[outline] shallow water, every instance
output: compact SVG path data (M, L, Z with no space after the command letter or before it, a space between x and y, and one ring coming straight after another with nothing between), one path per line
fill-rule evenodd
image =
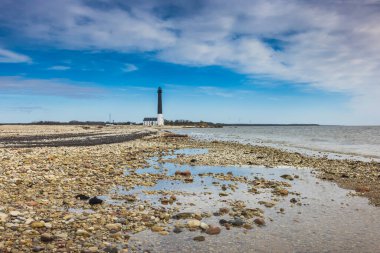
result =
M170 163L159 163L157 159L151 159L149 168L139 169L135 173L158 173L173 175L176 170L191 170L194 179L194 183L186 183L180 180L161 180L153 187L137 187L128 191L118 188L119 194L133 194L142 200L150 201L154 205L169 208L178 208L178 212L217 212L221 206L230 208L229 204L237 200L243 201L250 208L260 208L264 210L264 216L267 224L263 227L254 226L253 230L248 230L241 228L233 228L227 231L223 226L220 235L208 235L199 231L191 232L184 228L183 233L175 234L171 232L167 237L150 231L144 231L132 236L128 244L138 252L149 250L153 252L380 252L380 209L369 205L366 198L350 196L350 191L340 188L334 183L317 179L311 169L248 167L234 167L178 165ZM288 188L290 195L283 197L273 196L270 189L261 189L259 194L248 193L249 184L217 179L211 176L199 176L198 173L225 173L232 172L234 176L244 176L250 180L256 177L272 180L289 182L292 186ZM163 194L144 194L145 190L166 190L176 192L177 200L183 205L162 205L159 199ZM220 218L233 219L228 216L212 216L201 220L211 225L218 225ZM220 197L221 188L222 184L238 186L236 190L227 189L228 196ZM192 155L198 152L208 152L199 150L180 150L174 154L163 158L169 158L179 154ZM277 203L273 208L267 208L257 202L261 200L270 201L274 199ZM299 175L298 179L291 181L281 178L282 174ZM202 242L194 242L193 237L203 234L207 239ZM301 205L290 203L290 198L296 198ZM172 231L175 220L171 220L169 226ZM284 213L280 212L280 208L285 208Z
M343 159L368 160L372 159L380 161L380 126L245 126L243 127L203 128L190 128L186 129L172 130L174 133L187 134L200 139L234 141L256 145L261 145L274 147L292 151L300 152L308 155L323 156L327 156L328 158Z

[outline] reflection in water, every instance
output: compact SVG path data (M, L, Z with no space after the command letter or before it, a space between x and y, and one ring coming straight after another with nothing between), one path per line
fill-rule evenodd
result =
M191 232L185 229L179 234L171 233L166 237L150 231L145 231L137 234L132 237L129 244L139 251L149 250L153 252L378 252L380 248L380 209L368 205L368 200L364 198L349 196L349 191L340 188L333 183L317 179L311 169L247 167L227 167L178 165L170 163L159 163L160 159L154 158L150 162L150 167L136 170L135 173L156 173L170 176L174 174L176 170L191 170L194 180L191 184L180 180L161 180L155 185L151 187L137 187L128 191L119 188L119 194L132 194L143 200L147 200L158 206L163 206L159 200L162 195L158 193L163 190L176 193L177 201L182 205L163 205L167 208L176 208L182 212L208 212L212 213L223 207L228 207L237 200L244 202L247 207L263 209L267 225L263 227L256 227L252 230L247 230L240 228L233 228L228 231L223 228L219 235L210 236L199 231ZM261 189L258 194L252 194L249 190L250 186L246 183L229 181L216 178L219 173L226 174L231 171L235 177L241 176L253 181L255 178L291 182L290 195L283 197L272 195L272 189ZM212 216L201 220L209 224L218 225L220 218L230 219L230 216ZM180 150L173 155L183 155L194 154L208 151L192 150ZM273 201L276 205L270 208L259 204L260 201ZM196 242L191 239L199 235L204 235L207 239L202 242ZM298 177L291 181L282 178L283 173ZM221 185L227 185L234 186L222 191ZM223 197L218 194L223 191L229 195ZM292 197L296 199L297 203L291 203ZM148 190L158 194L146 194ZM173 226L176 221L172 220L169 226ZM161 157L165 160L171 156Z

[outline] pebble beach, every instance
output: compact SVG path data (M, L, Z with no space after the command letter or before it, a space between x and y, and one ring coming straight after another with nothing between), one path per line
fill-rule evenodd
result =
M296 152L288 152L274 148L219 141L204 141L173 133L170 127L158 128L135 126L13 126L2 125L0 129L0 252L221 252L285 252L304 251L313 252L341 250L348 252L373 252L380 248L380 244L376 239L380 232L380 224L376 218L380 217L380 163L342 159L337 160L320 157L309 157ZM336 217L345 217L351 222L336 221ZM326 241L324 233L337 240ZM308 231L316 238L307 240ZM336 223L331 232L329 224Z

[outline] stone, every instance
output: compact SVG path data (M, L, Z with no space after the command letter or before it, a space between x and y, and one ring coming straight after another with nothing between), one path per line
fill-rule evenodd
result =
M14 217L20 216L21 214L21 212L17 211L11 211L9 214Z
M79 236L87 237L90 236L90 233L85 230L81 229L79 229L76 231L76 235Z
M165 235L163 236L169 235L169 232L167 231L160 231L159 234L161 235Z
M5 222L7 221L8 217L8 215L4 213L0 212L0 222L4 223Z
M254 223L258 225L259 226L264 226L265 224L265 220L261 218L256 218L254 221Z
M228 221L224 219L220 219L222 220L219 220L219 224L223 226L228 223Z
M182 212L184 213L179 213L171 217L174 219L188 219L193 217L194 213L188 212Z
M86 250L84 251L87 253L95 253L99 252L99 251L98 247L97 247L93 246L95 247L90 247Z
M100 199L95 196L96 197L94 197L90 199L89 200L89 204L92 205L102 204L103 202L104 201Z
M293 198L289 200L291 201L289 202L293 203L297 203L297 200L294 198Z
M252 225L245 223L247 224L242 225L244 226L242 227L246 229L249 230L253 229Z
M152 226L151 229L152 232L159 232L164 231L164 227L159 226L155 225L156 226Z
M220 227L214 226L210 226L206 231L207 234L212 235L216 235L220 233L221 231Z
M112 231L120 231L122 227L122 224L118 223L111 223L109 225L108 223L105 227L109 230Z
M190 219L187 223L188 227L191 228L195 228L200 227L201 223L199 220L193 219L191 221Z
M109 246L108 246L102 250L104 250L104 252L111 253L118 253L119 251L117 247Z
M202 223L201 221L200 226L203 230L207 230L209 227L209 225L203 222Z
M47 242L52 242L54 240L54 236L52 234L48 233L43 233L40 238L42 242L49 243Z
M197 236L192 239L195 241L200 241L198 242L202 241L205 241L205 237L203 236Z
M44 247L38 246L34 246L36 247L33 247L32 251L35 252L39 252L44 250Z
M45 227L45 223L42 221L34 221L30 223L30 226L33 228L41 228Z
M182 232L183 230L181 228L177 227L175 227L173 231L173 232L177 234Z
M75 196L76 199L85 200L91 199L90 198L90 197L86 195L82 194L79 194Z
M177 175L186 177L190 177L191 176L191 172L188 170L184 170L186 171L176 171L175 173L176 177Z
M281 175L281 179L282 178L289 180L294 180L293 176L292 176L288 174L283 174L285 175Z
M245 222L239 218L237 218L229 222L232 226L239 227L243 226Z

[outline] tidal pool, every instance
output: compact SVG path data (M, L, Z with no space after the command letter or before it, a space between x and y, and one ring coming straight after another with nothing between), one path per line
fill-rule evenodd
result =
M133 173L152 173L173 176L177 170L183 171L187 170L191 171L193 182L187 182L169 179L159 180L156 185L149 187L137 187L131 190L118 189L118 194L125 195L134 195L157 206L175 210L179 212L208 213L212 214L225 207L232 208L237 201L244 204L248 208L259 208L263 210L266 225L261 227L255 226L250 230L232 227L229 231L219 225L220 219L233 219L227 214L219 216L212 215L201 220L207 224L220 226L222 230L219 235L208 235L200 230L190 231L185 228L181 233L176 234L172 232L166 236L146 230L132 236L129 242L131 252L289 252L380 252L380 209L369 204L366 198L349 195L350 191L340 188L334 183L316 178L313 170L308 168L298 169L287 167L266 168L254 166L234 167L177 165L172 163L159 162L180 155L195 155L208 150L197 150L187 149L177 151L172 155L151 159L149 168L136 169ZM252 186L251 182L261 178L268 180L291 183L291 187L287 188L289 195L285 196L273 195L273 188L262 188L255 194L249 191ZM162 192L171 192L178 198L173 204L163 205L160 200L163 196ZM232 175L236 177L245 177L249 183L231 180L219 179L224 175ZM205 241L199 242L193 240L194 236L205 235ZM267 207L259 201L274 202L274 207ZM171 219L168 225L172 231L177 220ZM292 181L280 177L285 174L295 177Z

